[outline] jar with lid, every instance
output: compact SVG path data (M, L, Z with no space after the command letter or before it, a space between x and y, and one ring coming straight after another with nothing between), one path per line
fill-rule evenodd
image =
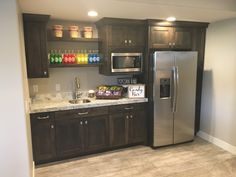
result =
M69 29L70 37L73 38L79 38L79 27L74 25L70 26L69 25Z
M61 38L63 35L63 26L61 25L53 25L53 35L56 37Z
M84 27L84 29L83 34L84 38L92 38L93 36L93 31L92 27Z

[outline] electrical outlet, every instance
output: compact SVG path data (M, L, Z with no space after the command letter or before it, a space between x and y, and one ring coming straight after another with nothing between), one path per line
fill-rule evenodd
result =
M56 86L56 91L60 91L61 89L60 84L56 84L55 88Z
M33 91L34 93L38 93L38 85L33 85Z

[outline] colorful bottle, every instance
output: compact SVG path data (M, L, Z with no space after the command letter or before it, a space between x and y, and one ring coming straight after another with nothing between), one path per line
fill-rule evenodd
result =
M85 49L84 58L84 64L88 64L88 54L86 50Z
M60 50L59 49L58 56L58 63L61 64L62 62L62 54Z
M54 55L53 50L51 50L49 58L50 60L50 64L54 64Z

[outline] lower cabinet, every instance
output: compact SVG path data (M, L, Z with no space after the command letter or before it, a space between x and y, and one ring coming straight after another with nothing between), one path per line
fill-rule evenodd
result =
M49 160L52 160L56 158L55 136L55 130L54 113L40 113L38 114L32 114L30 119L31 123L32 144L33 148L33 157L35 162L37 163L41 163L45 162Z
M125 145L137 143L144 143L146 140L146 120L145 105L144 103L142 104L134 104L124 105L114 106L110 108L109 116L110 118L110 143L112 147Z
M56 141L57 155L60 157L66 157L75 156L80 154L86 152L104 149L104 148L108 147L108 115L107 107L101 107L103 108L82 109L66 111L57 112L55 113L56 125Z
M59 160L77 156L96 152L138 143L143 145L146 140L146 122L145 103L141 103L139 104L132 104L115 106L80 109L74 110L52 112L50 113L43 113L31 114L31 123L32 139L34 160L36 164Z

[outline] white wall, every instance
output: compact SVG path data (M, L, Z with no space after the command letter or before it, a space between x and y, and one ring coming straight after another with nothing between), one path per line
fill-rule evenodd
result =
M0 137L0 143L1 141L0 150L1 153L0 158L0 177L28 177L32 176L32 158L30 150L31 149L29 141L28 122L26 118L27 112L27 108L24 103L24 97L28 98L27 83L25 79L26 77L25 73L24 59L24 55L22 43L22 25L17 3L16 0L0 0L0 22L1 20L0 37L1 60L0 69L0 108L1 112Z
M200 130L210 137L220 142L225 143L233 148L236 154L236 137L235 139L236 131L236 18L223 21L216 22L209 25L207 32L206 38L205 65L204 69L203 90L202 98L201 117L201 121Z

